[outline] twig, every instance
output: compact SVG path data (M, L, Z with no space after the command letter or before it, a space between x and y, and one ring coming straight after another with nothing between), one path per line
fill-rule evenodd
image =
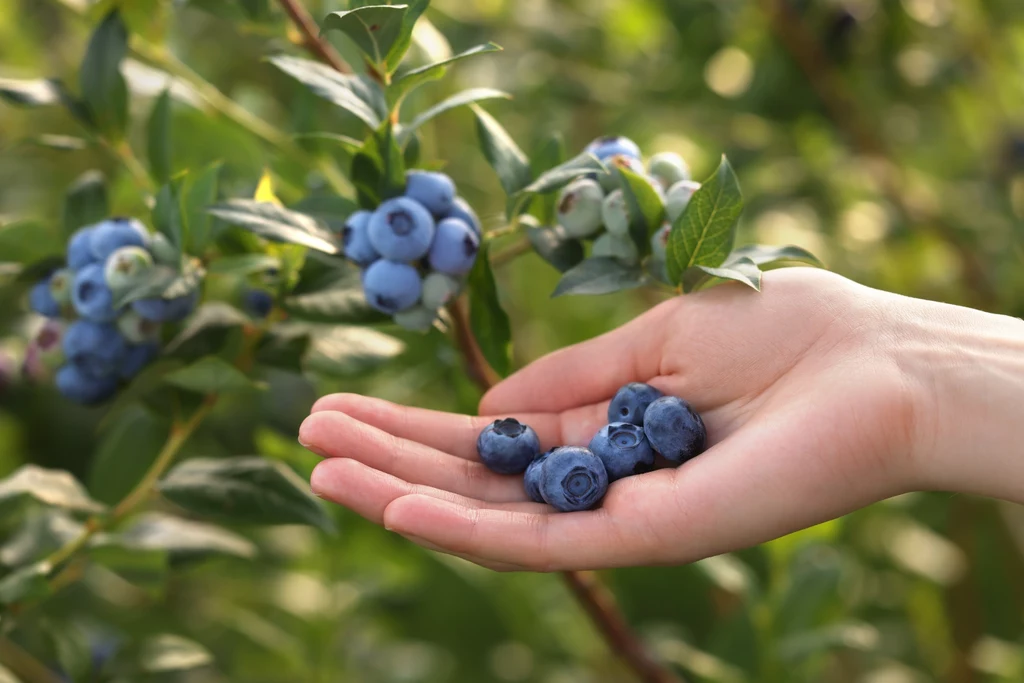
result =
M62 683L65 679L47 667L28 652L12 641L5 637L0 637L0 661L16 675L28 683Z
M899 171L899 167L893 160L893 154L847 88L845 82L800 16L787 0L759 0L762 9L768 17L771 28L782 45L789 53L805 76L835 125L846 134L857 152L887 160L892 168ZM908 222L914 222L931 231L954 248L964 266L967 283L978 307L989 309L998 304L999 296L987 274L985 265L974 250L957 235L957 229L932 211L923 216L919 209L910 206L902 195L902 181L897 177L883 173L881 180L884 195L904 216Z
M304 47L325 63L342 73L351 73L351 69L332 46L320 38L319 27L305 8L298 0L277 0L281 6L302 34L304 41Z
M613 594L594 572L569 571L562 574L565 581L574 595L612 650L619 654L643 683L683 683L682 679L655 659L631 628L618 606ZM482 391L487 391L495 384L496 374L487 364L469 327L464 304L460 301L450 306L454 337L466 364L468 373Z

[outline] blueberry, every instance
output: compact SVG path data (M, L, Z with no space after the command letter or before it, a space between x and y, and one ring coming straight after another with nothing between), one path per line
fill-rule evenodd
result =
M468 224L458 218L445 218L438 223L435 237L429 251L428 260L430 266L433 270L453 275L460 275L466 273L472 268L479 250L479 239Z
M106 220L97 225L90 240L90 247L93 257L99 262L104 262L115 251L122 247L129 246L146 247L149 239L148 233L141 223L133 219L119 217Z
M623 155L635 158L640 160L641 154L639 146L634 142L626 137L618 136L606 136L595 139L584 150L592 154L602 161L614 155Z
M542 466L540 493L546 502L562 512L580 511L592 508L602 499L607 490L609 481L606 469L600 458L588 449L579 447L560 447L550 452Z
M192 312L198 302L199 294L197 290L193 292L169 299L157 297L136 300L132 304L132 309L141 317L154 322L178 322L188 317Z
M437 317L437 309L429 309L423 306L413 306L413 307L394 314L393 319L395 323L407 330L418 332L424 332L428 331L432 328L434 321Z
M452 208L455 196L455 185L451 178L443 173L416 170L406 172L406 181L405 196L418 202L428 209L434 216L440 218L448 215Z
M652 447L665 458L675 463L682 463L700 454L706 447L706 429L701 417L686 401L676 397L664 396L654 401L648 406L644 421L644 431Z
M420 297L422 286L420 278L415 268L406 264L385 260L378 260L363 272L364 293L368 304L380 311L392 315L415 305Z
M71 294L75 275L74 271L67 268L56 270L49 278L49 285L50 293L53 298L62 308L71 304Z
M477 449L481 460L493 471L503 474L521 474L540 452L540 444L536 432L530 427L513 418L504 418L496 421L486 427L480 434L477 441Z
M527 467L524 473L524 489L530 499L535 502L540 503L545 503L540 490L542 479L542 468L543 464L554 448L535 458Z
M104 268L105 281L115 295L125 292L140 281L141 276L153 267L153 258L147 250L137 246L126 246L116 250L107 258Z
M56 372L55 383L58 391L67 398L78 403L87 404L93 404L102 402L113 396L118 386L116 377L95 378L82 373L77 366L68 364L62 367Z
M116 376L127 352L127 345L123 337L114 325L84 320L78 320L70 325L64 334L62 344L68 365L74 366L77 371L88 378L97 379Z
M615 167L627 169L638 175L644 176L646 172L641 161L636 157L618 154L605 159L605 165L609 167L609 173L599 174L597 179L601 187L604 192L610 192L621 186L621 175L614 170Z
M378 253L384 258L394 261L413 261L424 256L429 249L435 235L435 225L429 211L417 202L405 196L388 200L381 204L371 217L368 227L369 240Z
M380 257L377 251L370 242L368 228L372 213L365 210L360 210L349 216L344 225L342 232L342 237L345 257L365 268Z
M607 471L609 480L614 481L625 477L650 471L653 467L655 456L642 427L627 422L614 422L602 428L590 442L589 449L601 459Z
M117 328L128 343L137 344L159 340L161 323L146 319L133 310L129 310L119 316L116 322Z
M263 289L249 288L244 291L242 297L242 305L244 310L252 317L258 319L263 319L267 317L273 308L274 300L271 293Z
M119 368L119 377L124 380L129 380L133 378L147 365L159 355L160 349L159 345L152 342L139 344L131 344L127 346L125 354Z
M26 349L23 365L23 371L26 376L34 380L42 380L50 376L52 372L66 362L62 344L65 328L63 324L54 320L48 320L40 329L28 345Z
M652 386L641 383L630 383L620 388L610 403L608 410L608 422L626 422L637 425L644 425L645 412L650 404L657 399L663 396L662 392Z
M619 188L614 190L604 198L602 206L602 221L608 232L616 235L625 236L629 235L630 220L623 190Z
M604 233L594 241L591 256L596 257L608 257L615 258L627 264L634 264L639 262L639 252L636 245L630 237L617 235L610 233Z
M557 204L557 219L570 237L587 237L598 231L601 226L601 216L604 194L599 184L594 180L587 178L578 178L566 186L560 193Z
M59 318L61 314L61 306L52 295L48 278L35 284L31 289L29 293L29 303L31 310L43 316L50 318Z
M458 281L450 276L442 273L429 273L423 280L421 301L424 307L436 311L444 306L460 292L460 285Z
M482 235L482 228L480 220L475 212L465 199L461 197L456 197L453 202L452 207L448 214L448 217L461 219L468 224L478 237Z
M665 191L678 182L691 179L689 167L680 155L673 152L663 152L653 155L648 161L648 171L658 182Z
M696 190L700 188L700 184L694 181L686 180L675 183L670 187L666 194L665 205L667 219L674 224L677 219L682 215Z
M99 260L92 255L91 243L92 237L95 231L95 226L87 226L78 230L73 234L68 243L67 254L67 264L70 269L74 270L78 270Z
M113 294L106 281L103 266L99 263L92 263L78 271L73 282L72 293L72 302L76 311L81 317L98 322L108 322L113 321L119 313L113 308Z

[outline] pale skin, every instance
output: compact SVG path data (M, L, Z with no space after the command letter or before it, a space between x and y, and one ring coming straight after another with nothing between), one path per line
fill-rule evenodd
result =
M550 571L683 563L754 545L847 513L889 497L914 490L943 490L985 495L1024 504L1024 321L872 290L825 271L799 268L767 272L761 294L734 284L665 301L629 323L602 336L547 355L513 375L483 396L479 418L400 406L373 398L343 394L322 397L300 429L299 442L325 458L311 476L313 492L428 548L456 555L497 570ZM493 474L476 459L475 440L481 429L496 418L514 416L537 429L544 449L560 444L585 445L606 420L607 404L621 384L642 381L688 400L702 413L709 432L709 450L683 465L613 482L599 509L565 514L527 500L520 477Z

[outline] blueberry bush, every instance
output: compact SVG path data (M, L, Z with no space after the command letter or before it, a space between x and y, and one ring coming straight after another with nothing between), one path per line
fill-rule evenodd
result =
M955 3L944 0L762 0L686 3L669 0L409 0L405 5L336 0L11 0L0 18L0 682L413 681L1016 681L1024 677L1024 519L1012 506L935 494L906 496L761 546L684 566L551 575L498 574L414 546L310 495L307 480L317 458L295 443L296 429L317 396L336 391L372 394L407 404L472 413L482 390L546 351L598 334L666 298L713 286L759 288L764 269L821 264L878 287L1024 315L1024 90L1019 79L1024 10L1015 0ZM644 440L642 412L657 398L627 387L593 444L615 479L645 465L651 454L616 450ZM541 479L527 467L526 486L542 498ZM576 466L569 448L551 468Z

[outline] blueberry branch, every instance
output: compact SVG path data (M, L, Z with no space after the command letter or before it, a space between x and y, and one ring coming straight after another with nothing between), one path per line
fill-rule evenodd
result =
M6 637L0 636L0 662L21 679L29 683L61 683L65 680L21 647Z
M682 679L654 658L640 639L633 631L619 608L613 593L594 572L567 571L562 573L562 577L575 597L601 634L611 649L618 653L634 672L639 680L645 683L685 683ZM460 301L449 307L454 337L466 364L468 373L481 390L485 392L495 385L497 376L487 364L469 326L464 303Z
M298 0L278 0L280 5L303 36L303 46L319 59L341 73L351 73L351 69L348 65L331 45L319 38L319 27L307 10Z

